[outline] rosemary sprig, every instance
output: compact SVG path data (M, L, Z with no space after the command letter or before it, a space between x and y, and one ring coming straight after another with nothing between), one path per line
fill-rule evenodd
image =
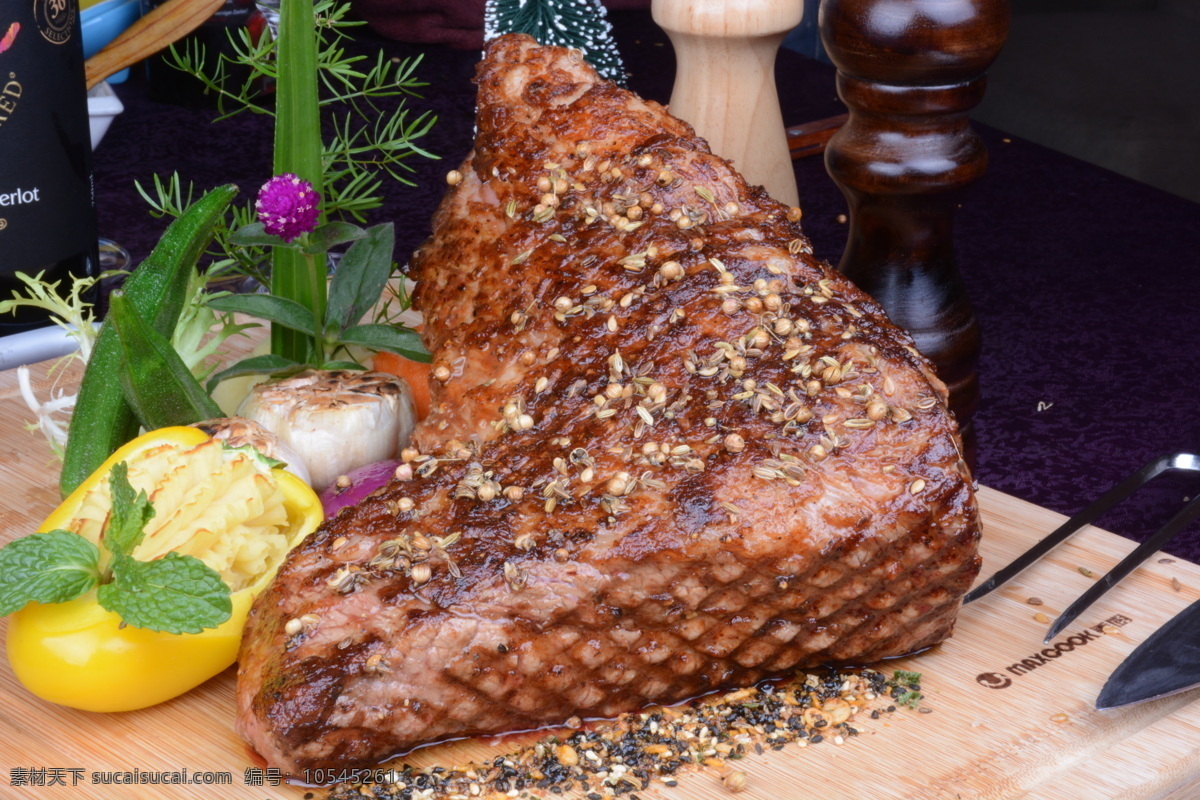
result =
M436 117L429 112L415 113L405 105L407 98L420 98L419 90L428 85L416 76L421 57L390 60L380 53L373 57L347 54L345 46L352 29L365 23L346 18L351 5L341 0L320 0L312 6L317 45L316 74L320 89L318 102L332 136L325 142L322 155L325 173L325 212L332 218L350 217L361 223L366 221L365 213L380 206L383 174L410 186L411 158L438 158L416 143L435 125ZM206 68L206 50L200 41L173 46L167 60L172 66L193 75L217 98L220 120L244 112L276 116L278 109L260 95L261 78L279 81L279 42L263 35L256 42L244 28L230 31L230 50ZM379 101L398 97L402 100L387 112ZM234 74L250 73L238 86L229 77Z

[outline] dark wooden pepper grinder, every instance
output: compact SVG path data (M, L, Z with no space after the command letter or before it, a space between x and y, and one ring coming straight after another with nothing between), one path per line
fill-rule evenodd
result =
M969 463L975 464L973 416L979 397L977 370L980 333L956 263L952 240L953 216L964 189L982 175L987 165L987 151L966 116L983 98L986 71L1001 50L1009 29L1009 0L821 0L819 28L827 52L838 69L836 88L849 109L849 121L831 138L825 154L827 169L849 203L849 240L838 268L882 304L893 321L910 332L919 350L931 359L950 390L950 404L962 428Z

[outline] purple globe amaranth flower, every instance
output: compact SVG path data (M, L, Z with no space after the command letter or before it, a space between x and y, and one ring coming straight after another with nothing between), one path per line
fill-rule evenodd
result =
M291 173L285 173L271 178L260 190L256 203L256 211L266 233L275 235L290 243L298 237L314 230L318 223L320 197L310 183Z

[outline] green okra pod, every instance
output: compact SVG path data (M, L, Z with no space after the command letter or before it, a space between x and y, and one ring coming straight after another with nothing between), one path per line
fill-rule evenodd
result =
M221 410L207 394L167 339L131 309L129 302L120 292L113 292L108 318L117 334L120 356L118 378L125 400L142 426L148 430L193 423L222 416Z
M237 186L227 185L210 191L169 226L152 253L130 275L124 285L124 294L131 309L162 336L170 337L186 299L189 277L237 190ZM69 432L60 479L60 490L65 497L96 469L119 447L137 435L138 421L125 399L117 378L120 362L119 346L112 326L106 321L99 333L80 386Z

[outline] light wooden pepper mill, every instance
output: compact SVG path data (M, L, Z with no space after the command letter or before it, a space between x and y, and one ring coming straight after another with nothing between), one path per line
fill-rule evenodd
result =
M798 204L798 193L777 94L774 73L775 56L785 35L800 22L803 11L803 0L652 0L653 19L668 33L676 52L677 72L670 104L670 113L690 123L709 144L714 153L731 161L750 183L763 185L776 200L789 205Z

